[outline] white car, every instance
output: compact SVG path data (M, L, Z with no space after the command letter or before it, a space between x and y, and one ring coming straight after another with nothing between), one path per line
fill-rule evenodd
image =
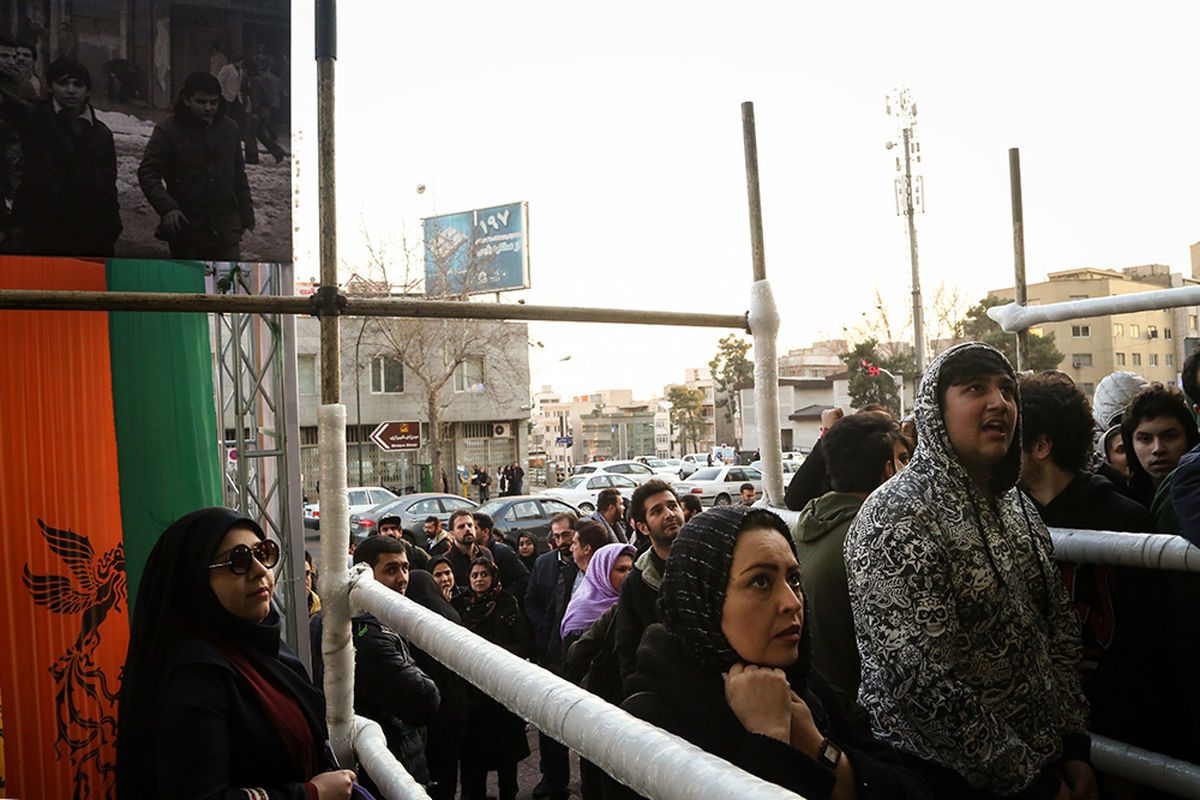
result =
M782 468L782 473L785 477L794 473L798 470L803 461L791 460L786 458L781 462ZM761 473L762 469L762 460L757 460L752 462L748 465Z
M561 500L578 508L583 513L591 515L595 510L599 494L605 489L616 488L628 504L632 500L633 492L639 484L630 478L618 474L592 473L573 476L557 487L540 490L539 494Z
M686 478L692 473L701 467L712 466L722 466L720 459L707 452L701 452L684 455L681 460L680 467L680 476Z
M631 460L607 460L594 462L578 466L574 470L575 475L597 474L601 473L622 475L631 479L640 484L657 477L670 483L676 476L669 472L659 472L640 462Z
M676 483L673 487L680 498L690 493L700 499L702 506L727 505L740 501L740 486L744 483L750 483L755 487L756 495L762 497L762 474L751 466L723 465L697 469L686 480Z
M397 495L384 487L351 487L347 489L349 505L349 515L358 514L367 510L378 504L397 499ZM320 517L320 502L303 505L304 526L308 528L319 529Z
M677 480L681 475L681 470L682 462L678 459L648 459L645 463L658 473L671 473Z

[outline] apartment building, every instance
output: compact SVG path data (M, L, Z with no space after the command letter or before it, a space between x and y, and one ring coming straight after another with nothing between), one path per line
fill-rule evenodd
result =
M1187 307L1139 312L1041 324L1030 332L1039 335L1054 334L1057 348L1065 356L1059 368L1072 377L1089 398L1100 380L1115 371L1133 371L1148 380L1168 384L1177 381L1183 361L1199 340L1200 307ZM1047 281L1027 286L1029 306L1160 290L1166 288L1200 284L1194 259L1191 277L1171 272L1168 266L1160 264L1139 265L1118 270L1087 267L1050 273ZM1012 302L1015 295L1013 288L990 291L988 295Z

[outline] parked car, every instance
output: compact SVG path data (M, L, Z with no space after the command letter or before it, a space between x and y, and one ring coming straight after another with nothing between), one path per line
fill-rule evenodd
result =
M670 474L673 480L677 480L680 476L680 472L681 462L677 459L660 459L652 458L645 462L650 468L661 475L666 474Z
M494 522L496 535L500 536L515 549L521 532L528 531L534 536L540 550L546 550L551 518L560 512L567 512L580 516L580 510L564 501L541 495L520 495L499 497L481 505L476 511L490 515Z
M686 478L698 469L707 466L720 466L719 460L713 458L710 452L700 452L684 455L680 461L680 476Z
M475 511L476 503L458 495L439 493L415 493L402 496L374 506L350 517L351 534L356 542L370 534L375 528L381 518L387 516L400 516L403 530L421 531L426 517L437 516L444 527L448 527L449 517L452 512L460 509Z
M700 468L690 475L686 480L676 483L673 488L681 499L685 494L692 494L699 497L702 506L727 505L739 500L740 485L748 482L754 486L757 494L761 496L763 490L761 473L751 466L724 465Z
M604 460L577 466L574 472L575 475L581 475L603 473L623 475L635 481L640 484L656 477L669 482L675 479L675 475L669 472L659 472L640 462L632 460Z
M786 476L795 473L803 462L800 461L785 459L781 462L783 475ZM749 467L759 471L761 474L762 468L762 460L755 460L749 464Z
M627 502L631 501L633 492L639 484L630 478L618 474L592 473L590 474L576 475L556 487L541 490L538 494L558 499L576 507L583 514L590 514L594 512L599 494L605 489L616 488Z
M347 489L349 505L349 512L351 516L381 503L396 499L397 495L388 489L381 487L351 487ZM304 527L312 529L319 529L320 517L320 502L303 505Z

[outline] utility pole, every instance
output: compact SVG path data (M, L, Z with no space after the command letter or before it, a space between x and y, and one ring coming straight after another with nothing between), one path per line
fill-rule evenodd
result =
M920 162L920 149L914 130L917 114L917 107L906 87L900 87L887 97L887 114L896 118L899 126L901 143L888 142L886 146L889 150L899 144L904 148L903 163L898 155L896 161L896 171L901 174L895 179L897 214L904 216L908 235L911 265L912 309L914 341L914 360L918 374L923 373L925 366L925 348L923 328L923 314L919 280L917 240L915 226L915 213L924 211L923 177L912 175L912 161Z

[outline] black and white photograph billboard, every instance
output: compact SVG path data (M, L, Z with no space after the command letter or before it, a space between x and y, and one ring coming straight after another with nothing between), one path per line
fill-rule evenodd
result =
M3 0L0 13L0 254L219 261L291 262L290 0Z

